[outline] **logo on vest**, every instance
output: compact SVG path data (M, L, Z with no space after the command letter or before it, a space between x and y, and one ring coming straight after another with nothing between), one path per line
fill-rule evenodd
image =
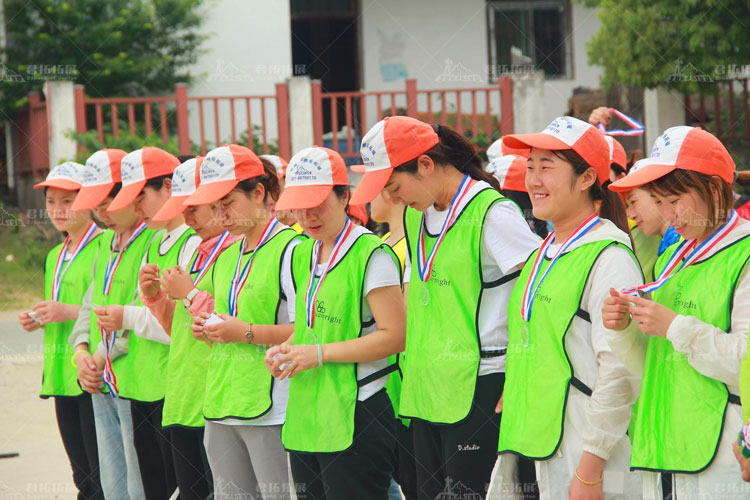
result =
M476 451L480 449L480 446L475 444L468 445L464 445L458 444L457 447L457 451Z
M539 302L548 303L548 304L552 302L552 298L550 296L537 292L535 296L534 300Z
M692 299L686 298L688 299L684 299L681 291L676 294L674 301L674 305L679 308L685 310L697 310L697 305Z
M316 317L324 320L332 324L341 324L342 322L341 318L331 315L326 314L326 308L324 300L316 300Z
M429 281L440 287L451 286L451 280L444 278L439 278L437 272L433 269L430 274L430 279Z

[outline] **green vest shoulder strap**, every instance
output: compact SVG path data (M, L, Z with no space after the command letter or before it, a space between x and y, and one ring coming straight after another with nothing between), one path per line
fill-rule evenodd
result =
M356 338L362 333L365 277L367 266L375 251L381 249L393 257L394 265L398 266L397 256L372 233L366 233L359 236L346 253L330 270L316 297L314 325L312 331L307 328L305 310L305 294L311 271L311 259L314 240L305 241L296 247L293 254L293 270L296 289L296 309L293 341L294 345L339 342ZM323 366L300 372L291 379L286 421L282 430L282 442L287 449L302 452L338 452L348 449L353 442L354 428L354 413L358 392L357 363L328 363ZM353 298L354 303L343 298Z
M628 247L611 240L602 240L584 244L562 255L536 292L530 322L524 322L520 315L523 294L530 277L537 250L529 257L513 290L508 309L509 337L506 361L506 380L504 390L503 423L500 432L498 453L514 453L537 460L549 459L556 451L562 438L566 404L571 384L589 396L592 390L576 378L565 345L565 337L575 316L587 319L587 314L582 313L581 302L586 284L595 262L606 249L616 245L629 250L632 258L637 263L636 257ZM545 258L540 276L551 260Z
M478 327L478 316L485 284L482 274L482 250L484 225L488 213L495 204L506 199L493 189L487 188L476 194L465 206L447 232L434 260L431 274L425 283L420 279L417 263L417 251L422 213L410 208L406 209L404 216L407 247L411 265L407 303L407 330L405 354L401 368L403 375L399 413L403 417L417 418L434 423L455 424L467 418L473 401L481 351ZM428 254L436 242L437 235L429 235L425 229L425 249Z
M697 473L704 470L713 462L722 434L727 404L740 404L739 397L730 394L725 384L701 374L691 365L687 356L675 350L669 340L661 337L651 337L648 343L640 397L631 425L632 454L631 467L635 469L689 473ZM727 332L730 330L735 291L739 280L750 259L750 236L745 236L706 259L679 271L660 288L653 292L653 300L681 315L691 316ZM670 254L675 250L670 246Z

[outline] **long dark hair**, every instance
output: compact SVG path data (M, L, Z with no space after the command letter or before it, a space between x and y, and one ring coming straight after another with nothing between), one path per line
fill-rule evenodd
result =
M462 135L448 127L438 125L434 127L440 142L423 154L429 156L436 165L449 165L461 172L467 174L474 179L486 182L499 191L500 187L498 180L482 168L482 161L472 144ZM417 171L417 157L395 168L394 172L405 172L414 175Z
M630 233L624 203L620 195L606 188L610 183L609 179L601 186L597 180L589 189L588 193L593 201L601 201L599 216L611 221L621 230L630 236ZM579 177L589 169L593 167L586 162L576 151L568 150L552 151L556 156L572 165L575 177Z

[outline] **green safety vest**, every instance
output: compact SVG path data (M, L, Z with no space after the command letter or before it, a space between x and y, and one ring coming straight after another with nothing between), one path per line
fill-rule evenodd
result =
M528 326L521 318L523 294L529 279L538 250L529 257L512 292L508 310L509 334L503 402L503 410L498 449L498 453L513 453L537 460L544 460L553 456L562 441L566 404L571 386L590 396L591 390L576 377L565 346L565 337L575 315L590 321L588 312L581 310L582 295L593 265L604 250L611 246L626 246L611 240L602 240L584 244L562 255L551 272L547 275L536 293ZM546 256L537 279L542 276L550 261ZM633 261L638 261L631 251Z
M404 217L408 250L412 264L407 301L407 329L405 353L401 365L403 376L400 405L400 416L447 424L457 423L468 417L473 402L481 351L478 326L478 319L483 289L481 253L483 242L482 237L486 214L496 203L506 200L495 190L488 188L479 193L469 202L449 229L435 258L430 279L425 283L420 280L417 263L417 250L422 213L407 207ZM432 249L437 238L424 232L427 254Z
M95 352L102 340L100 328L96 325L97 317L93 309L98 306L140 304L137 278L142 259L153 239L158 239L158 235L152 230L146 229L134 240L124 253L121 262L112 279L110 295L104 295L103 290L106 269L111 252L115 232L107 229L99 236L98 254L96 260L93 283L89 346L91 353ZM112 361L112 367L116 377L120 397L134 399L134 395L143 392L140 386L150 382L148 374L152 373L153 367L139 364L137 368L134 360L146 358L152 348L150 344L161 345L138 337L131 331L128 337L128 353ZM161 396L153 399L159 400Z
M75 320L44 325L44 350L42 386L40 393L40 397L59 396L77 396L83 392L77 382L77 370L71 363L75 348L68 342ZM60 284L59 303L79 305L92 280L92 271L97 252L99 235L97 235L82 249L65 273ZM55 268L59 255L63 250L63 242L55 247L48 253L45 263L45 298L51 301Z
M314 345L316 337L319 344L341 342L359 337L363 330L363 312L365 277L367 266L374 252L379 248L390 254L397 266L398 262L394 252L373 233L366 233L359 236L344 256L329 271L316 297L316 312L313 331L308 333L305 310L305 294L309 281L314 240L305 241L296 247L293 254L293 276L296 290L295 317L293 345ZM282 430L282 442L287 450L315 453L344 451L352 445L354 432L354 417L359 385L357 363L330 363L297 373L290 380L289 397L286 420Z
M203 416L204 394L208 361L211 350L207 343L193 338L191 328L192 318L182 301L177 300L175 306L171 329L171 341L169 352L165 398L162 419L162 426L179 425L189 427L204 427L205 423ZM215 262L196 285L197 289L213 295L213 284L211 278ZM187 271L191 269L198 255L197 250L191 258ZM198 272L189 274L194 279Z
M739 397L730 394L724 383L701 374L691 366L687 356L676 351L668 339L661 337L650 337L647 348L641 392L631 426L632 453L631 468L636 469L688 473L701 472L712 463L719 445L728 403L739 404ZM653 300L682 315L691 316L728 332L731 325L734 292L740 276L750 257L750 237L746 236L720 250L708 259L696 263L680 271L660 288L653 292ZM661 270L679 244L674 244L660 258L655 268Z
M272 408L272 396L273 378L265 365L266 346L241 342L225 344L214 343L211 348L206 379L203 414L206 420L239 419L254 419L265 415ZM237 305L238 318L251 324L272 325L277 323L277 313L283 297L280 280L281 265L286 248L297 235L295 231L287 228L278 232L260 248L255 256L246 282L239 294ZM241 246L240 240L226 249L216 261L212 275L216 314L228 314L229 291ZM242 267L250 257L249 253L242 257Z

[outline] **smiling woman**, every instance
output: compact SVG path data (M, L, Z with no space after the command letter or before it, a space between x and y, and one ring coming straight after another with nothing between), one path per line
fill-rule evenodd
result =
M619 331L607 337L613 350L642 380L641 394L630 428L633 446L631 468L671 475L675 498L699 498L720 496L722 491L744 491L732 448L742 421L739 393L740 366L747 347L750 294L750 224L740 219L732 208L733 199L731 189L735 168L732 158L716 136L698 128L680 126L668 129L655 141L651 157L639 161L633 167L634 172L612 184L610 188L621 192L641 187L651 191L663 216L684 239L668 248L655 265L656 281L642 287L611 293L604 306L603 317L606 327ZM644 498L661 493L659 474L644 474ZM632 296L637 292L654 300Z

